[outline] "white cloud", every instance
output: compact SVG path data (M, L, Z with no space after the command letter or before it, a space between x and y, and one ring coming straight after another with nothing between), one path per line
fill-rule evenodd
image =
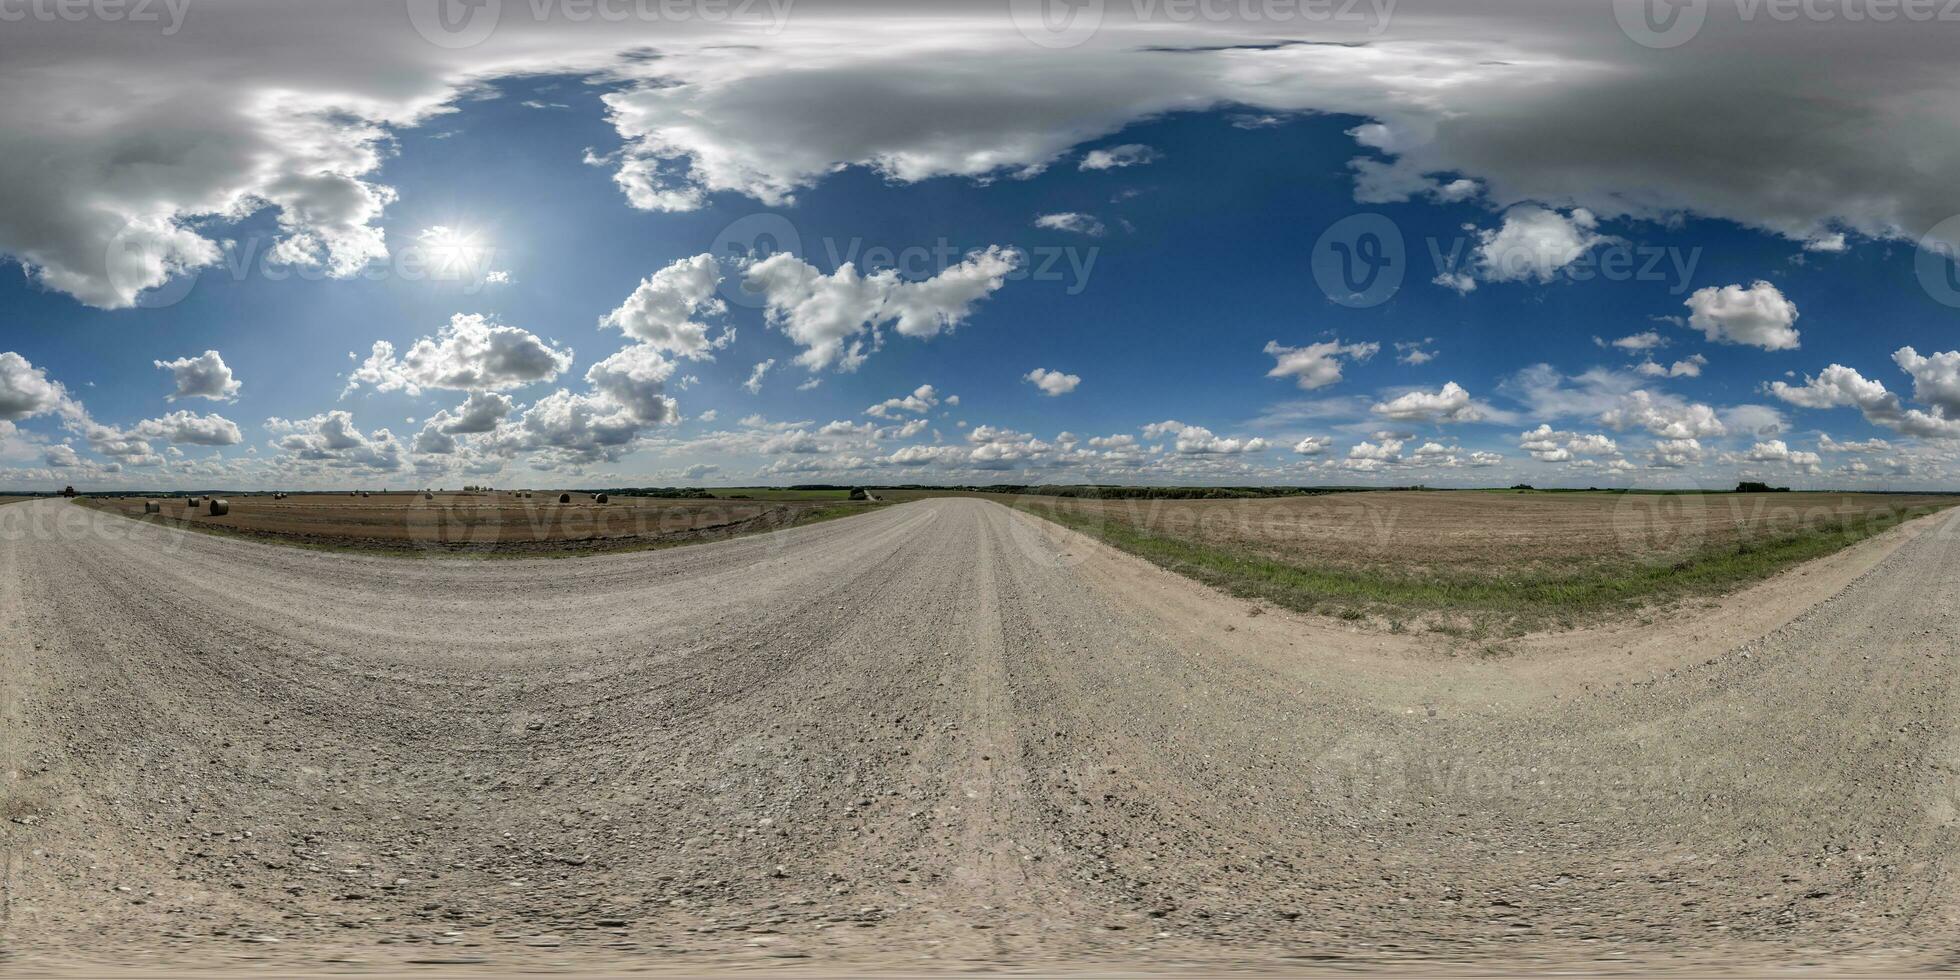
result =
M1403 421L1419 421L1443 423L1480 421L1487 417L1483 407L1474 402L1467 391L1452 380L1435 392L1414 390L1373 406L1372 411L1387 418Z
M355 424L351 412L335 410L300 420L273 418L267 420L265 426L274 436L273 445L292 461L331 468L380 472L392 472L401 469L403 449L389 429L378 429L370 433L362 433Z
M1540 462L1565 462L1578 458L1617 457L1620 453L1617 443L1605 435L1596 433L1588 434L1569 431L1554 430L1549 424L1541 424L1536 429L1520 434L1518 446Z
M1960 350L1935 353L1928 356L1919 355L1913 347L1907 346L1894 352L1894 362L1914 380L1914 400L1933 407L1939 415L1949 419L1960 419Z
M1082 234L1091 237L1099 237L1106 233L1106 227L1101 220L1090 214L1078 212L1058 212L1038 215L1034 223L1037 228Z
M1379 352L1380 344L1371 342L1344 344L1337 339L1298 347L1286 347L1270 340L1263 351L1276 359L1276 364L1267 374L1268 378L1292 377L1301 390L1313 390L1342 381L1342 360L1365 362Z
M155 360L154 367L171 372L174 390L167 400L195 397L218 401L235 400L242 386L217 350L208 350L196 358L187 357L169 361Z
M1651 445L1648 460L1650 466L1666 469L1681 469L1699 462L1704 458L1705 451L1698 439L1691 438L1657 440Z
M1402 440L1382 437L1379 442L1362 441L1350 448L1348 455L1349 460L1362 460L1383 463L1399 462L1401 450L1406 443Z
M1599 422L1615 429L1639 428L1663 439L1701 438L1726 434L1726 427L1712 407L1642 390L1636 390L1626 393L1617 405L1599 415Z
M1036 368L1024 376L1024 380L1034 384L1048 396L1059 396L1074 391L1082 379L1076 375L1064 373L1043 368Z
M1938 399L1947 395L1942 370L1953 363L1954 353L1936 355L1932 358L1923 358L1908 346L1894 353L1895 362L1915 377L1915 392L1923 391L1934 410L1906 409L1897 395L1889 391L1882 382L1866 378L1853 368L1833 363L1800 386L1780 381L1770 384L1771 394L1788 403L1809 409L1856 407L1867 421L1907 435L1939 439L1960 438L1960 420Z
M1702 332L1709 341L1754 346L1773 351L1799 348L1800 334L1793 326L1799 315L1796 305L1785 297L1775 285L1758 279L1750 286L1705 287L1692 294L1685 304L1691 311L1688 324Z
M602 327L612 327L663 352L693 359L711 358L711 351L732 342L733 333L726 331L710 340L710 326L701 321L725 314L727 305L715 295L723 279L719 264L712 254L705 253L674 261L643 280L631 295L618 307L599 320Z
M856 369L881 340L880 329L889 322L900 335L925 339L955 328L968 317L976 303L1000 288L1019 262L1019 253L997 246L968 254L965 260L923 281L905 281L891 268L862 277L849 261L827 276L789 252L776 253L749 267L744 285L764 296L768 321L804 349L797 362L814 371L834 366L847 371Z
M903 413L924 414L941 404L941 398L934 385L922 384L907 396L890 398L865 410L866 414L881 418L890 418ZM957 404L957 397L950 397L945 400L947 404Z
M1306 436L1294 445L1293 452L1302 456L1317 456L1325 454L1333 445L1332 437L1318 436Z
M1668 345L1668 340L1656 331L1646 331L1640 333L1619 338L1610 342L1611 346L1630 351L1647 351Z
M774 358L769 358L754 365L749 376L742 386L752 394L759 394L764 378L774 366L776 362Z
M648 343L622 349L588 369L584 378L593 390L585 394L559 389L535 402L518 417L500 422L495 431L483 437L483 449L505 456L523 452L535 453L534 467L578 466L616 461L638 444L645 431L678 418L676 401L663 393L675 365Z
M1211 430L1172 420L1145 425L1142 430L1146 438L1154 439L1169 435L1174 436L1173 447L1175 452L1185 455L1231 455L1263 452L1271 446L1264 438L1243 439L1218 437Z
M528 331L500 324L481 314L457 314L433 337L420 338L398 359L392 342L376 341L368 358L350 375L346 391L351 392L365 384L383 392L401 390L418 397L423 389L478 390L506 390L555 379L572 365L574 354L570 349L558 349Z
M1565 214L1534 205L1521 205L1508 210L1499 229L1479 231L1474 257L1476 275L1486 280L1550 282L1562 270L1599 244L1613 240L1596 232L1598 220L1589 210L1576 208Z
M1395 342L1394 347L1397 352L1397 362L1407 365L1419 366L1433 361L1437 356L1435 352L1424 348L1434 340L1427 339L1420 341Z
M236 423L216 414L198 415L188 411L177 411L158 418L141 421L132 427L131 433L138 438L162 440L170 443L209 446L225 446L239 444L244 439Z
M1152 147L1141 144L1124 144L1107 148L1092 150L1083 155L1078 168L1083 171L1116 169L1152 163L1162 156Z
M451 435L476 434L494 431L499 423L513 411L514 403L509 397L493 392L473 392L464 403L453 413L445 410L430 420L432 424L440 420L440 431Z
M37 368L17 352L0 353L0 421L16 421L62 410L71 403L62 384L48 379L44 370Z
M1708 363L1706 356L1694 354L1684 359L1676 361L1666 367L1650 359L1635 366L1635 371L1644 376L1662 378L1699 377L1703 367Z

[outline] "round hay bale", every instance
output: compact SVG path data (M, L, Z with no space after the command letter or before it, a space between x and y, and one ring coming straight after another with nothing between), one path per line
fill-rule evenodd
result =
M424 496L424 500L434 500L434 494L430 492L425 491Z
M220 498L213 498L209 501L208 510L209 516L226 516L229 512L229 505L228 500Z
M161 506L159 502L155 501L147 501L144 505L144 514L161 514Z
M569 504L571 501L571 497L569 493L562 493L559 499L559 503L564 504Z
M597 504L605 504L609 503L609 495L602 493L596 495L594 499Z

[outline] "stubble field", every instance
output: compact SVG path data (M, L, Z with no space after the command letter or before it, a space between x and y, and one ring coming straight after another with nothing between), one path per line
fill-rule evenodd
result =
M362 497L344 494L296 494L279 501L270 495L227 495L230 513L212 517L205 505L189 505L190 498L86 498L84 505L143 520L311 547L411 554L550 555L678 545L784 528L855 512L871 505L826 499L774 500L673 499L613 496L602 505L591 494L572 492L570 503L559 503L561 491L538 491L526 499L507 492L393 493ZM156 499L162 513L145 515L145 505Z
M1168 500L1017 497L1007 502L1236 594L1351 620L1376 619L1393 629L1428 628L1482 635L1581 625L1614 615L1646 613L1685 599L1722 593L1840 549L1906 520L1960 503L1957 497L1838 493L1692 494L1383 491L1244 500Z

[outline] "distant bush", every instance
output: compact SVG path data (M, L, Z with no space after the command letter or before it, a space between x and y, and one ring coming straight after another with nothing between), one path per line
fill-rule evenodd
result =
M1789 492L1790 488L1786 487L1772 487L1765 483L1752 481L1743 481L1738 483L1735 493L1760 493Z

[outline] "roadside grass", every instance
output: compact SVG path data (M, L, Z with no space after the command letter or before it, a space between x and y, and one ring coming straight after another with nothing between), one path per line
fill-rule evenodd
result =
M794 529L882 509L891 504L883 502L854 502L847 505L818 508L798 512L790 523L766 528L719 533L714 528L692 536L678 535L671 538L625 538L564 541L562 547L550 550L498 550L421 546L412 542L396 543L348 540L318 540L187 521L167 515L136 515L90 506L91 510L128 520L159 525L210 535L306 550L349 555L411 559L503 561L508 560L556 560L678 548ZM76 504L86 506L84 498L77 498Z
M1840 550L1910 520L1945 509L1931 505L1895 509L1858 520L1821 522L1799 530L1764 534L1668 560L1614 562L1565 572L1491 570L1490 575L1455 572L1407 574L1388 569L1348 569L1310 566L1311 554L1293 562L1153 533L1121 521L1105 520L1057 507L1026 505L1016 508L1067 527L1236 596L1264 600L1289 609L1354 621L1378 617L1397 633L1409 629L1411 622L1424 623L1429 631L1475 639L1517 635L1552 628L1567 629L1633 615L1686 600L1721 595Z

